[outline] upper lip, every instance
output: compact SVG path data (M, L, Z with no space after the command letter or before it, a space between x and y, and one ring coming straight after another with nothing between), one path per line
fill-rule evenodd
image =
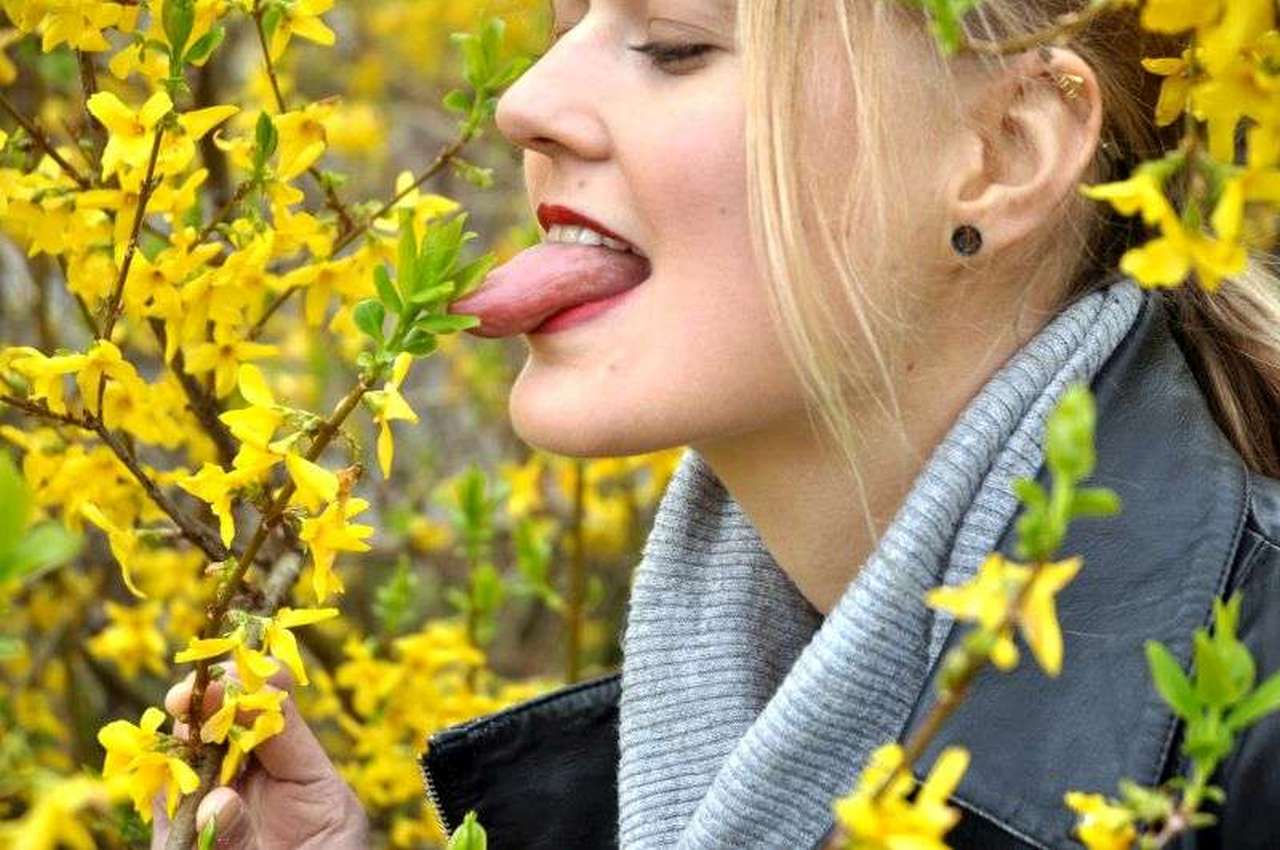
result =
M566 206L558 204L540 203L537 208L537 218L545 232L556 224L588 227L604 236L624 242L638 254L644 256L643 252L629 239L619 234L586 215Z

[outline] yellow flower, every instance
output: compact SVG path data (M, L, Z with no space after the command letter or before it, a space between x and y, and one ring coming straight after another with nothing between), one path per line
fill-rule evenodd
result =
M177 653L174 658L174 663L187 663L216 657L231 651L236 665L236 674L249 692L260 690L266 679L277 671L278 665L264 654L246 644L246 632L244 626L238 626L229 636L211 638L192 637L187 648Z
M220 105L189 111L178 116L177 127L165 133L161 143L157 169L160 174L169 175L179 174L191 163L195 156L195 143L217 125L239 112L239 107L232 105Z
M101 378L109 378L120 383L123 389L136 397L145 390L145 386L132 363L125 359L119 349L108 340L97 340L86 353L80 370L76 376L76 380L85 410L97 409L97 389Z
M412 355L402 352L395 359L391 377L381 390L371 391L366 394L375 410L374 419L380 429L377 444L377 454L380 467L385 479L390 476L394 448L389 421L398 419L418 423L419 417L409 406L398 390L406 375L413 359Z
M225 412L219 416L237 439L265 451L276 430L284 419L284 413L277 409L273 395L261 371L252 363L242 363L238 371L238 383L241 393L251 406Z
M1130 850L1137 836L1133 813L1124 808L1110 804L1101 794L1067 791L1064 797L1066 805L1080 815L1076 828L1077 834L1088 850Z
M279 352L275 345L253 342L241 336L240 329L229 324L215 323L214 341L201 343L193 346L186 352L186 371L193 374L215 371L215 394L219 399L229 395L236 385L239 367L245 361L274 355Z
M124 583L131 593L140 598L146 598L145 594L140 591L133 582L132 573L133 563L140 545L138 538L132 529L118 526L104 514L98 506L91 502L83 502L79 508L82 514L107 534L110 547L113 555L120 564Z
M1143 28L1154 32L1177 33L1190 29L1204 27L1216 21L1221 13L1222 5L1221 0L1146 0L1143 6L1140 22Z
M9 820L0 822L0 845L18 850L56 850L61 847L76 850L94 850L98 845L87 826L84 809L97 809L105 812L110 802L119 795L112 790L112 784L85 775L73 775L66 777L59 777L46 787L41 787L35 797L30 808L16 821Z
M288 181L306 171L324 152L327 146L327 137L324 122L337 106L337 98L330 97L307 105L303 108L274 116L273 121L279 134L276 179L280 181Z
M512 518L521 518L542 507L543 501L541 482L546 463L542 455L535 453L523 464L506 463L501 466L500 475L510 488L506 503L507 510Z
M7 85L13 82L18 76L17 68L11 59L4 52L7 47L21 38L23 34L17 29L8 28L0 30L0 85ZM3 134L0 133L0 149L4 144Z
M235 528L232 501L235 490L244 485L243 477L235 472L228 473L216 463L205 462L197 473L180 478L176 480L177 485L186 491L209 504L214 514L219 520L220 536L224 545L229 546L235 535Z
M374 533L374 527L349 523L350 518L366 509L369 503L361 498L353 497L330 502L319 516L303 520L299 537L308 544L314 560L312 580L316 601L322 604L332 592L342 592L344 588L340 577L332 568L338 551L364 552L372 548L363 540Z
M1124 181L1093 185L1082 185L1079 190L1083 195L1092 199L1108 201L1121 215L1132 216L1141 213L1145 223L1150 226L1160 225L1177 217L1175 210L1165 194L1160 179L1150 170L1138 170L1133 176Z
M293 0L286 7L272 35L270 43L270 54L273 61L279 60L291 37L296 35L322 45L329 46L335 44L335 33L318 17L332 7L334 0Z
M1162 84L1156 111L1157 126L1167 126L1179 118L1186 110L1192 86L1191 48L1187 48L1179 57L1145 58L1140 62L1147 71L1166 78Z
M332 503L338 497L340 482L336 474L301 456L291 452L286 455L286 465L296 488L292 501L296 500L310 511L314 512L320 510L322 506Z
M153 601L134 606L121 605L110 600L104 600L104 608L110 624L87 641L87 648L95 658L113 661L127 680L135 680L142 666L159 677L167 673L164 658L167 646L165 638L156 625L161 613L160 603Z
M904 755L901 746L895 743L881 746L871 756L854 792L834 803L835 816L847 839L841 850L949 850L942 837L959 821L960 811L946 805L946 800L958 784L968 766L969 755L962 747L948 747L938 758L913 801L906 799L917 784L908 771L903 769L891 782L887 780L901 767ZM878 794L874 793L883 785L883 790Z
M221 767L219 783L226 784L232 780L244 756L265 740L281 732L285 726L281 705L288 692L273 688L265 688L251 692L224 693L222 706L201 727L201 740L220 743L229 738L228 748ZM259 711L248 729L233 725L237 710Z
M153 145L155 128L159 121L173 109L173 102L164 91L157 91L135 112L124 105L115 94L103 91L95 93L87 100L87 108L109 131L109 139L102 156L103 180L120 171L122 165L134 170L145 168Z
M143 821L149 823L152 817L151 800L159 790L166 790L166 812L173 818L180 794L191 794L199 785L199 777L183 760L161 749L162 737L156 732L165 719L165 712L149 706L141 717L140 726L121 719L111 722L99 730L97 738L106 751L103 772L104 779L127 778L135 808Z
M294 609L287 607L282 607L271 620L264 631L263 643L273 657L283 662L290 669L299 685L309 685L309 680L299 654L296 639L289 629L318 622L337 616L338 608L310 609Z
M1019 625L1022 634L1041 667L1051 676L1059 675L1063 651L1061 631L1056 615L1055 596L1076 574L1083 563L1079 557L1044 564L1035 569L1007 561L999 552L992 552L983 563L976 577L963 585L934 588L925 595L926 603L931 607L950 612L959 620L978 623L981 628L994 633L995 641L991 654L991 661L1002 670L1012 669L1018 661L1018 652L1012 640L1011 620ZM1012 604L1029 581L1021 603L1010 617Z
M111 46L101 32L105 28L117 26L126 31L131 30L136 19L136 11L129 11L123 4L98 0L62 0L49 8L42 21L43 33L41 46L42 52L47 53L63 42L78 50L94 52L109 50Z
M33 382L27 394L33 400L44 400L50 409L59 413L67 413L64 397L63 376L81 370L88 359L82 354L57 355L49 358L35 348L22 347L21 351L24 356L12 357L10 361L11 367L20 372Z

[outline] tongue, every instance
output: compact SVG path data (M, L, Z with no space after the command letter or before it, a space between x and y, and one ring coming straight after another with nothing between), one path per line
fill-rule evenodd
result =
M629 250L625 252L599 246L562 243L543 243L525 250L488 274L482 286L450 306L449 313L476 315L482 323L467 332L484 337L505 337L529 332L552 315L570 307L616 295L638 285L650 275L650 262Z

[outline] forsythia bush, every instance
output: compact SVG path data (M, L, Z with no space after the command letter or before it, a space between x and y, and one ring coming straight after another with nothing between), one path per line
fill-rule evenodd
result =
M297 681L299 707L369 811L381 847L437 847L445 840L427 809L415 756L431 733L615 663L612 635L644 528L679 454L585 462L526 452L510 433L503 405L512 367L501 346L457 336L472 321L441 309L536 235L515 192L493 192L493 169L475 163L511 152L485 135L497 94L526 67L545 26L540 4L390 0L334 5L333 0L0 0L0 383L0 432L17 462L0 452L0 847L132 847L146 843L153 796L162 795L177 835L193 829L194 805L214 781L227 781L259 743L282 729L281 692L263 684L281 666ZM230 658L242 683L187 740L170 735L160 705L164 690L194 667L198 693ZM465 201L499 237L489 253L466 259ZM560 643L567 634L567 660L522 648ZM256 711L249 727L234 723L236 708Z

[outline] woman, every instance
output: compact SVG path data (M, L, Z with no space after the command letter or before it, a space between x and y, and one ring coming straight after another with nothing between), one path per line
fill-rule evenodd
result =
M452 308L483 320L477 333L527 335L529 357L511 393L511 417L518 434L535 446L571 456L624 455L687 444L638 566L624 637L622 673L565 689L435 736L422 760L430 792L448 828L477 808L494 848L815 848L831 828L831 801L848 790L871 749L914 728L936 694L937 660L960 631L920 597L929 586L964 581L991 550L1013 553L1013 478L1044 477L1044 419L1072 382L1091 383L1099 404L1097 482L1119 493L1123 513L1073 525L1063 548L1087 566L1058 599L1067 659L1061 677L1024 662L1013 674L984 677L917 770L927 769L940 745L963 742L974 754L953 800L965 817L948 839L957 848L1058 848L1072 846L1067 788L1113 793L1121 777L1152 784L1183 770L1178 727L1149 682L1141 643L1160 639L1190 666L1190 632L1207 621L1214 597L1242 589L1242 636L1266 672L1280 667L1280 307L1275 280L1257 267L1205 297L1192 284L1157 294L1109 270L1144 235L1075 191L1079 183L1107 183L1175 141L1151 127L1157 84L1137 61L1147 55L1177 55L1136 28L1136 13L1102 17L1060 46L1009 57L942 59L918 11L873 0L598 0L556 2L556 42L498 102L497 127L522 149L529 199L551 241L601 239L556 225L590 225L605 244L536 246ZM256 749L254 767L237 788L211 792L200 807L199 824L216 813L227 847L362 847L367 827L354 799L290 704L285 732ZM1280 847L1280 824L1244 814L1280 802L1274 718L1254 728L1218 778L1228 793L1219 824L1182 847ZM988 0L965 22L972 39L998 39L1040 29L1070 4L1050 0ZM174 688L168 707L183 712L189 685Z

